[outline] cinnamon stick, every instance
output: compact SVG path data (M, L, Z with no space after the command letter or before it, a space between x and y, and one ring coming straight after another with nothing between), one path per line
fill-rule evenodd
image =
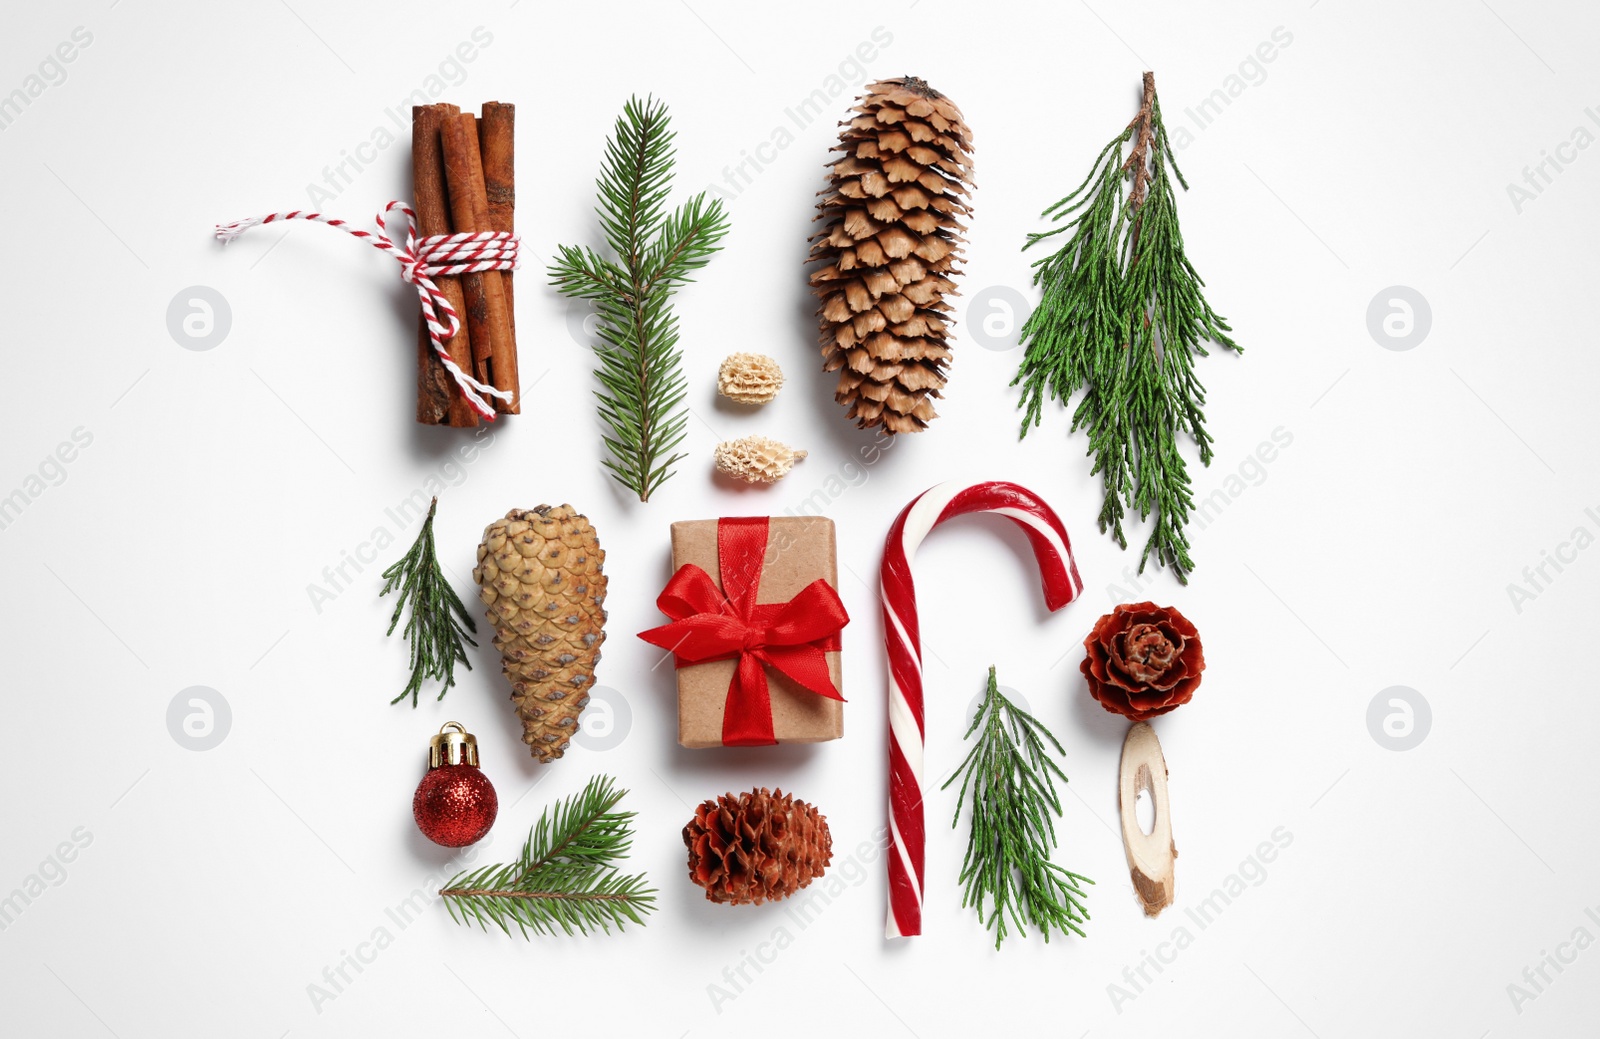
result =
M462 315L471 332L473 364L472 374L481 382L492 384L490 372L491 332L488 322L487 298L483 291L481 278L475 274L463 275L462 284L468 310ZM457 218L457 196L464 194L470 204L471 191L465 191L450 178L451 152L445 151L445 168L453 226L459 232L474 230L475 219L469 219L463 222ZM441 145L448 150L451 146L448 142L452 132L448 126L462 117L459 113L441 126ZM468 183L472 180L469 168Z
M511 232L515 231L514 128L515 105L491 101L484 104L478 125L482 166L488 208L489 228L494 231ZM519 394L518 359L516 344L516 316L514 302L514 274L508 271L503 274L504 294L510 329L510 349L494 359L492 366L495 387ZM510 412L520 411L520 399L509 406L497 401L497 409Z
M490 231L487 200L475 117L469 112L446 119L441 130L446 179L449 191L452 218L457 233ZM514 348L505 297L502 271L491 270L462 275L462 284L466 297L468 321L475 360L485 365L485 375L493 382L495 361L507 357ZM514 398L504 410L515 414L519 409L519 401Z
M420 238L452 233L441 133L442 127L460 114L457 106L443 104L413 107L413 202ZM419 314L419 356L417 421L426 424L446 424L453 427L474 427L479 420L432 349L424 318ZM444 344L452 360L465 371L473 371L470 332L464 320L460 331ZM444 296L460 316L466 313L465 297L458 277L439 276L435 280Z

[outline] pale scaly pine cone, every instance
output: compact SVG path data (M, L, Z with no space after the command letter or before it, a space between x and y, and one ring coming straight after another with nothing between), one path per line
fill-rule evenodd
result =
M789 473L794 463L807 457L808 452L791 448L781 442L759 435L752 435L717 444L714 453L714 464L717 470L748 483L774 483Z
M874 83L855 107L835 149L845 154L833 163L817 219L825 226L812 240L811 262L822 263L809 277L817 298L824 370L840 372L836 399L861 428L879 427L889 434L922 431L936 415L932 399L941 396L950 357L946 295L953 295L963 229L960 218L970 214L972 136L956 106L921 79L908 77Z
M580 712L589 703L595 668L604 640L606 578L603 573L605 554L588 519L568 506L540 506L531 510L512 510L486 528L473 574L495 633L493 643L502 654L504 673L512 685L511 697L524 727L524 741L541 764L562 757L577 729Z

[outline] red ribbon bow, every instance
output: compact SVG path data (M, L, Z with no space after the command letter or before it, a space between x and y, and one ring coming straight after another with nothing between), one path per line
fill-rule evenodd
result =
M765 516L718 520L718 549L722 591L704 569L691 563L680 566L657 599L658 608L673 622L641 633L638 637L674 653L677 667L736 657L738 664L725 701L723 744L729 746L762 746L776 744L766 669L771 667L818 695L843 702L829 675L825 652L840 650L839 632L850 620L836 590L819 577L786 603L757 603L759 587L768 541L769 522Z

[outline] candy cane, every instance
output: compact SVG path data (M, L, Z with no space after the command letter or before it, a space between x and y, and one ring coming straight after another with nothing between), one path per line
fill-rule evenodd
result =
M1052 612L1071 602L1084 590L1065 529L1055 512L1034 493L1013 483L993 481L974 484L948 483L935 486L912 501L899 515L890 530L880 573L889 685L890 825L892 848L888 861L889 905L886 934L891 937L920 935L924 866L923 752L925 743L923 681L918 615L910 559L933 527L954 516L985 512L1006 516L1025 531L1040 567L1046 604Z

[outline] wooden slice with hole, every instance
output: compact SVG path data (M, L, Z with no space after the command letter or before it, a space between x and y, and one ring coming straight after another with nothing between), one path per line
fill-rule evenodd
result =
M1119 805L1123 840L1133 885L1147 916L1154 917L1174 901L1176 847L1173 842L1165 760L1153 729L1148 723L1140 722L1131 726L1122 749L1119 783ZM1153 828L1145 834L1138 820L1137 804L1140 791L1148 792L1154 811Z

